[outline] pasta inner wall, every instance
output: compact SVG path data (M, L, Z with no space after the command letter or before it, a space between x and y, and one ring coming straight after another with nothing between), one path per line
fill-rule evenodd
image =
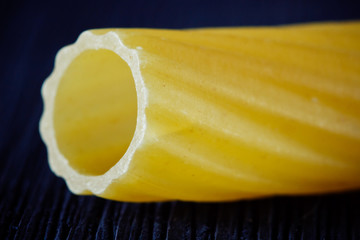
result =
M126 62L110 50L101 49L99 50L87 50L83 52L73 60L61 78L55 100L53 121L57 144L60 151L74 169L80 173L88 175L102 175L118 162L125 153L134 135L137 118L137 97L134 80L130 69Z

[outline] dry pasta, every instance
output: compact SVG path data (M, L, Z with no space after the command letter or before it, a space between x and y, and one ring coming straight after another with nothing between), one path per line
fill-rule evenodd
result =
M65 179L71 191L77 194L94 194L107 199L138 202L171 200L220 201L278 195L295 195L334 192L360 188L360 22L344 22L249 28L211 28L182 30L128 29L100 29L83 32L75 43L60 50L57 56L54 70L44 84L42 91L45 106L41 122L41 135L47 146L51 170Z

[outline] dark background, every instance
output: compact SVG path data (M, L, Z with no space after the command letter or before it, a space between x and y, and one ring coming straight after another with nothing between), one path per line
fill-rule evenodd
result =
M360 239L360 192L320 196L298 197L277 197L259 200L227 203L206 203L176 202L139 204L116 202L93 197L80 197L71 194L62 179L55 177L48 167L45 147L39 137L38 124L42 109L40 88L44 80L51 72L56 52L63 46L73 42L82 31L90 28L115 27L188 28L211 26L271 25L291 23L332 20L348 20L360 18L360 1L338 0L317 1L311 0L279 0L267 1L261 0L221 1L147 1L143 0L102 2L98 1L44 1L40 2L1 0L0 5L0 239L114 239L271 239Z

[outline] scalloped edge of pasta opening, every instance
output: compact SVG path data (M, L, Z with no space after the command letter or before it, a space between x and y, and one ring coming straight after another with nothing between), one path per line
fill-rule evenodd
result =
M44 107L40 122L40 134L47 148L48 159L51 170L58 176L64 178L71 191L77 194L92 194L99 195L105 191L112 181L119 179L127 172L130 163L135 152L143 141L146 127L146 121L145 110L147 103L147 92L140 70L140 63L137 50L126 47L116 33L111 30L103 35L99 35L88 30L82 33L74 44L63 47L56 55L54 70L44 82L41 91ZM81 174L71 167L68 161L60 151L56 140L53 120L55 99L58 86L63 75L73 60L83 52L87 50L98 50L103 49L109 50L115 53L123 60L127 63L132 73L137 96L137 115L135 132L129 146L124 154L115 165L103 174L94 176Z

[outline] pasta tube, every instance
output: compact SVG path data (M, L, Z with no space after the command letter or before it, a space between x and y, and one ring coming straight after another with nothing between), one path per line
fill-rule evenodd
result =
M56 58L54 71L45 82L42 89L44 108L40 129L42 137L47 146L51 170L65 179L71 191L77 194L92 194L109 199L135 202L176 200L207 201L220 201L278 195L295 195L334 192L360 188L360 22L297 25L274 27L197 29L183 30L129 29L100 29L83 32L75 43L60 50Z

